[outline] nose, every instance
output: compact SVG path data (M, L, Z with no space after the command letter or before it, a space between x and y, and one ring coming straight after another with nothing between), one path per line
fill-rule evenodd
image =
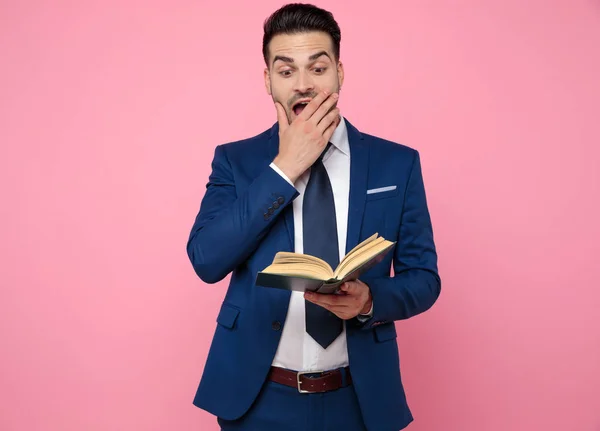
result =
M314 83L310 74L306 71L299 71L296 75L297 78L294 84L294 90L299 93L306 93L314 90Z

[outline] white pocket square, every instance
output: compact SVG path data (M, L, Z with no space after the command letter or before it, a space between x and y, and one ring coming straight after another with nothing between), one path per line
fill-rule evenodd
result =
M367 194L373 194L380 193L388 191L395 190L396 189L396 185L392 185L394 186L389 186L378 188L367 190Z

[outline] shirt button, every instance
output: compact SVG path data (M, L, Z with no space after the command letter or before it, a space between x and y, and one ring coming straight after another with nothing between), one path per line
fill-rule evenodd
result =
M275 331L279 331L281 328L281 323L279 321L276 321L272 322L272 329Z
M285 201L283 197L279 197L277 200L277 201L281 206Z
M265 220L268 220L270 216L268 215L270 214L264 213L263 215Z
M275 212L274 211L273 207L269 207L268 210L268 214L271 215Z
M278 209L280 205L279 204L276 200L273 204L273 208L276 209Z

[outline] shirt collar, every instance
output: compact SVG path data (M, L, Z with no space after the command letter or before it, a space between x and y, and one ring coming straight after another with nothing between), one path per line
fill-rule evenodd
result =
M341 121L335 130L330 140L331 144L338 149L343 153L348 156L350 155L348 137L348 133L344 117L340 116Z

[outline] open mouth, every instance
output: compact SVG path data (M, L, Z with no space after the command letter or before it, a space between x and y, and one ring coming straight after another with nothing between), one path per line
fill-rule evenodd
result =
M310 101L311 100L302 100L294 104L294 105L292 109L296 115L298 115L303 111Z

